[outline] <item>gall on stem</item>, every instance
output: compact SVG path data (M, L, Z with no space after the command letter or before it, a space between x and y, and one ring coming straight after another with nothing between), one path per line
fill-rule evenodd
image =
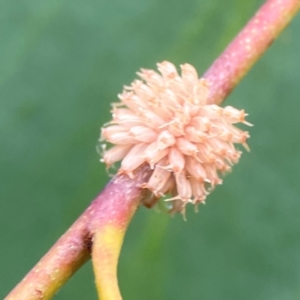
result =
M239 161L241 151L236 148L235 144L240 144L249 151L247 141L249 133L236 127L237 122L252 126L245 119L246 113L230 106L222 107L208 102L208 97L211 85L209 81L199 77L195 68L189 64L181 65L181 75L172 63L165 61L157 65L159 72L152 70L142 69L137 73L141 79L134 80L130 86L125 86L123 91L119 96L120 102L112 104L112 120L103 127L100 141L108 142L111 146L108 150L104 150L102 160L108 167L121 160L119 172L133 178L133 172L142 164L147 163L153 171L149 180L141 186L151 191L154 199L170 194L167 200L170 205L170 212L182 212L184 215L186 204L191 203L196 205L205 201L208 194L217 185L222 183L221 175L230 171L233 165Z

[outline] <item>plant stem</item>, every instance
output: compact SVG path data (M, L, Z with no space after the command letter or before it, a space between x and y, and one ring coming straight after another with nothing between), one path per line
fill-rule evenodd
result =
M50 299L67 280L74 274L76 270L90 258L91 248L95 265L100 267L95 267L97 288L103 283L105 287L105 291L100 290L103 295L118 294L118 289L116 282L116 267L121 246L126 227L131 219L143 196L143 191L139 186L150 178L151 171L148 165L144 165L136 171L135 179L131 179L125 175L119 175L115 176L102 192L91 204L87 209L70 228L56 243L49 251L26 276L11 292L4 300L45 300ZM100 299L122 299L120 298L110 298L108 296ZM93 247L94 238L97 246Z
M148 180L152 172L148 165L145 165L137 171L134 179L129 179L126 175L116 176L112 183L113 185L107 195L107 199L102 201L101 210L96 207L90 227L92 235L92 258L97 290L101 300L121 300L122 298L119 290L117 276L117 267L119 255L125 233L129 223L137 208L140 204L144 194L147 190L139 188L143 182Z
M117 264L120 250L126 229L143 196L143 191L139 186L151 176L151 169L145 165L136 171L134 179L131 179L124 175L116 175L102 192L79 218L40 261L4 300L27 300L50 299L58 290L92 254L93 265L96 277L96 285L102 300L122 300L117 283ZM210 103L221 103L255 62L265 51L298 11L300 6L300 0L268 0L259 10L246 26L214 63L203 76L211 82Z
M280 33L288 24L296 14L300 7L300 0L270 0L265 3L237 36L229 45L225 50L214 62L203 76L211 83L209 98L210 103L221 103L230 93L234 88L246 74L254 63L258 60L273 42Z

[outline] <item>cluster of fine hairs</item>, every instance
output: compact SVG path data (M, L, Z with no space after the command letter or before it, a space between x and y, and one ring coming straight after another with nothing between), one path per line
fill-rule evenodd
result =
M188 64L181 65L181 77L172 63L165 61L157 65L160 74L152 70L144 69L137 73L141 80L134 80L130 86L125 86L123 92L118 95L120 102L112 104L112 120L102 128L101 139L113 145L108 149L104 149L102 160L108 167L118 161L122 161L118 173L124 173L133 178L135 169L147 162L153 170L152 176L143 186L151 191L156 198L169 194L172 205L171 211L178 211L183 212L187 203L197 204L205 201L207 194L212 190L214 186L222 183L220 175L230 171L232 166L238 162L242 153L235 148L234 144L242 144L248 151L247 140L250 134L234 126L235 123L251 124L245 121L245 110L238 110L230 106L222 107L207 102L209 90L209 82L203 78L199 79L195 68Z

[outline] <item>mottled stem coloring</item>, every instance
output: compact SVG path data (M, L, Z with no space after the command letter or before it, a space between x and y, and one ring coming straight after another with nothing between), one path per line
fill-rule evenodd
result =
M102 300L111 299L121 299L117 283L117 262L124 234L129 223L143 196L145 191L140 188L141 184L149 179L151 171L148 165L143 165L137 172L133 180L124 175L119 175L115 176L102 192L91 204L87 209L70 228L56 243L49 251L4 300L29 300L50 299L58 290L75 272L84 263L92 256L96 277L96 285Z
M211 85L209 99L211 103L221 103L229 94L239 82L246 74L253 64L257 61L273 42L280 33L288 24L299 10L300 6L300 0L270 0L265 3L237 36L229 45L225 50L214 62L204 75L205 78L210 81Z
M93 263L96 279L96 284L101 300L122 300L117 283L117 264L120 250L126 229L145 192L140 188L140 184L148 180L152 172L148 166L143 166L136 173L133 180L124 175L118 175L114 177L104 190L91 204L88 208L61 238L4 300L27 300L50 299L57 291L75 272L80 266L92 256ZM300 6L300 0L268 0L203 76L211 82L210 103L221 103L255 62L265 51L298 11Z

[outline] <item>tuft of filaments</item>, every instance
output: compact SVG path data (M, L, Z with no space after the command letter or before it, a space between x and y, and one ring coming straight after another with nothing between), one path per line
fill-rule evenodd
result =
M222 183L221 176L231 170L232 166L238 162L242 152L236 149L235 144L240 144L249 151L247 143L249 133L236 127L235 123L242 123L251 126L245 119L246 113L231 106L221 107L217 105L208 103L209 83L205 78L198 78L197 70L190 64L181 65L181 77L172 63L166 61L157 64L159 73L152 70L142 69L137 73L140 79L134 80L130 86L125 86L123 92L118 95L120 102L112 104L112 120L102 128L100 141L112 144L110 148L104 150L101 161L109 167L116 162L122 161L118 173L124 173L131 177L135 176L134 171L144 163L148 163L153 170L152 177L142 185L151 191L156 198L169 194L173 212L184 212L187 203L198 204L204 202L209 192L217 185Z

